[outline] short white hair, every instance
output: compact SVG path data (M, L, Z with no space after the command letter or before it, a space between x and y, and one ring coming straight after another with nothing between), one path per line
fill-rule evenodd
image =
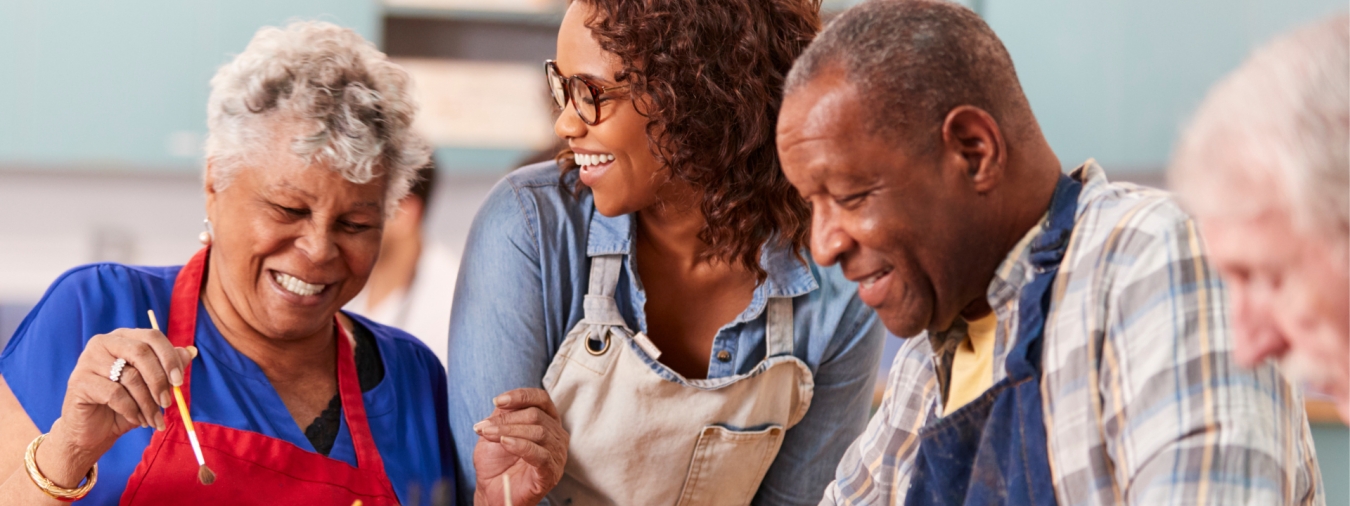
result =
M417 106L411 93L409 75L354 31L325 22L295 22L284 28L266 27L259 30L244 51L218 70L212 79L208 105L207 170L212 170L217 190L228 185L239 166L260 161L251 157L265 152L270 140L287 123L299 122L308 133L291 140L291 152L310 163L325 162L350 182L364 184L386 175L386 212L392 212L411 186L419 168L428 165L429 149L410 129Z
M1230 190L1235 186L1274 192L1294 222L1294 226L1344 247L1350 236L1350 32L1350 16L1341 14L1278 38L1256 51L1244 64L1212 89L1180 141L1169 171L1169 183L1187 206L1204 215L1255 213L1263 211Z

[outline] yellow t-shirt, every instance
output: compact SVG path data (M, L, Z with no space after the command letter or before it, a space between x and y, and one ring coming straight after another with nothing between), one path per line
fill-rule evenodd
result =
M995 313L990 314L977 320L967 322L968 328L967 338L957 348L953 358L947 398L942 416L948 415L981 395L992 386L992 371L994 339L997 320Z

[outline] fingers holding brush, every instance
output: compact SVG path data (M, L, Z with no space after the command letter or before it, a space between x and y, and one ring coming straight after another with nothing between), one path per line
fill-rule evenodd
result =
M495 409L491 415L474 427L480 438L473 454L479 491L475 498L477 504L503 504L500 500L508 495L514 503L528 505L536 504L560 481L566 462L570 436L563 427L557 410L547 393L540 389L516 389L494 398ZM514 488L506 488L507 482L514 482Z
M135 385L124 384L128 389L137 388L144 392L133 392L138 400L147 396L152 401L150 405L142 407L155 412L172 405L172 386L181 384L183 367L182 356L159 331L139 329L119 329L109 334L110 338L105 344L106 351L112 356L125 360L127 366L123 371L134 369L139 380Z
M159 330L123 328L91 337L86 344L68 381L60 423L52 429L83 452L100 456L123 434L137 427L165 428L161 409L171 404L173 384L181 384L185 366L191 359L191 352L174 347Z

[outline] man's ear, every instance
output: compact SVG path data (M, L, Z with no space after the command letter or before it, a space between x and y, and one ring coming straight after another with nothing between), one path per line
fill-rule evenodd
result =
M985 111L974 106L962 105L949 112L944 121L942 132L944 159L950 160L963 168L975 191L980 194L984 194L999 186L1005 174L1006 146L1002 133L996 121Z

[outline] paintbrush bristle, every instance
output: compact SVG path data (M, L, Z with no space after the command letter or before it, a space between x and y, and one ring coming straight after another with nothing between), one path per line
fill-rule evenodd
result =
M208 467L204 465L199 467L198 478L199 482L204 485L212 485L216 479L216 474Z

